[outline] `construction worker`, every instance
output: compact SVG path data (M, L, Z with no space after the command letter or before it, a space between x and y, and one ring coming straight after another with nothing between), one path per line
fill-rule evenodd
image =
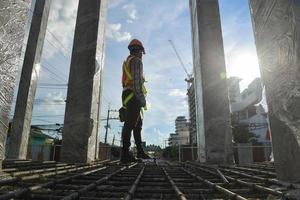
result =
M134 136L135 142L137 149L137 158L147 159L151 158L144 152L142 145L141 133L142 127L142 109L146 107L146 102L145 98L146 92L144 85L145 79L144 81L143 68L142 57L145 52L143 45L138 39L134 39L129 43L128 47L130 54L124 62L123 65L122 86L123 86L122 98L123 106L121 109L125 112L124 121L124 125L122 131L122 139L123 145L121 157L121 162L125 163L132 162L136 161L136 159L129 150L131 144L130 140L132 130Z

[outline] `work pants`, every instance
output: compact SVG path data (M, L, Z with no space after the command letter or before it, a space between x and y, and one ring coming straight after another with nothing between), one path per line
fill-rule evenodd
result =
M124 153L130 152L129 151L129 150L131 143L130 141L131 137L131 133L133 130L133 133L135 141L136 146L138 151L142 151L142 142L141 138L142 122L141 115L140 117L141 108L140 104L138 100L135 95L134 95L132 99L128 102L127 107L127 114L122 131L123 152ZM123 91L122 97L123 103L126 98L133 91L129 90Z

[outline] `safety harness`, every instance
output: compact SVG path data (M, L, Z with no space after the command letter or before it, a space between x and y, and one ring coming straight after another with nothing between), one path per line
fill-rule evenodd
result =
M124 87L128 86L133 87L133 78L129 69L129 64L133 57L134 56L129 56L125 62L124 60L123 67L123 81L122 79L123 87ZM123 105L121 109L119 110L123 112L122 120L121 117L121 113L120 116L121 121L123 121L126 115L128 102L134 97L134 93L133 91L129 93L123 101L122 103ZM144 84L146 81L145 80L143 76L142 85L142 91L145 96L147 93L147 91L144 85ZM144 106L141 110L140 116L142 120L143 118L143 110L147 110L147 106Z

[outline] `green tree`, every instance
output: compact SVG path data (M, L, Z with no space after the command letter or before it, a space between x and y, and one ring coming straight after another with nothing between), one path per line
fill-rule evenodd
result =
M257 142L257 136L253 133L249 131L249 125L247 124L243 124L238 122L238 118L233 114L231 115L232 133L234 142L239 143L247 143L251 141L253 142Z
M257 138L255 134L249 131L248 125L237 124L233 126L232 129L233 138L236 143L246 143L250 142L250 140L254 142L255 141L257 141Z
M163 153L162 154L165 159L176 160L178 159L178 147L176 146L168 146L170 147L165 147L167 148L163 149Z

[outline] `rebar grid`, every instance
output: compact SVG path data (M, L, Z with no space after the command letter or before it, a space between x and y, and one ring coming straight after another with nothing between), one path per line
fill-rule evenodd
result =
M186 197L185 196L179 189L176 185L175 183L168 173L164 167L162 167L162 169L164 173L171 185L174 190L175 191L178 198L178 199L182 200L186 200Z
M275 190L267 186L262 186L265 185L267 184L263 182L255 182L258 180L252 177L249 177L251 182L246 181L242 180L239 176L238 178L227 175L223 175L231 182L233 182L246 187L255 191L255 190L264 193L274 195L279 197L283 197L284 193L280 191ZM188 162L190 163L184 163L184 165L201 171L206 172L213 175L218 175L217 173L211 170L206 167L201 166L201 164Z
M298 186L287 183L283 183L273 178L273 174L265 173L256 173L255 171L261 168L268 168L268 166L251 167L250 170L245 170L246 166L241 167L237 166L214 166L190 162L182 163L174 162L158 161L158 163L149 161L145 163L133 163L130 165L120 165L118 161L114 161L82 166L75 169L71 165L49 162L48 169L46 164L39 166L35 163L30 168L30 163L26 162L20 164L10 163L11 170L14 174L19 176L17 182L2 185L0 192L0 199L16 199L47 200L76 199L95 200L132 199L136 200L149 199L234 199L242 200L247 199L266 199L270 193L279 199L284 194L287 187ZM39 178L31 179L26 178L37 174L43 174ZM55 175L50 175L45 178L45 174L55 172ZM26 172L30 170L33 174ZM54 167L57 171L52 171Z
M230 199L243 200L247 200L247 198L245 198L225 188L220 186L219 185L212 182L199 176L198 176L194 173L186 169L182 168L183 171L195 178L202 182L211 188L226 195L226 197Z
M140 172L135 181L131 187L128 193L125 197L124 199L127 200L131 200L133 197L135 193L137 187L140 181L145 169L145 166L143 166Z

